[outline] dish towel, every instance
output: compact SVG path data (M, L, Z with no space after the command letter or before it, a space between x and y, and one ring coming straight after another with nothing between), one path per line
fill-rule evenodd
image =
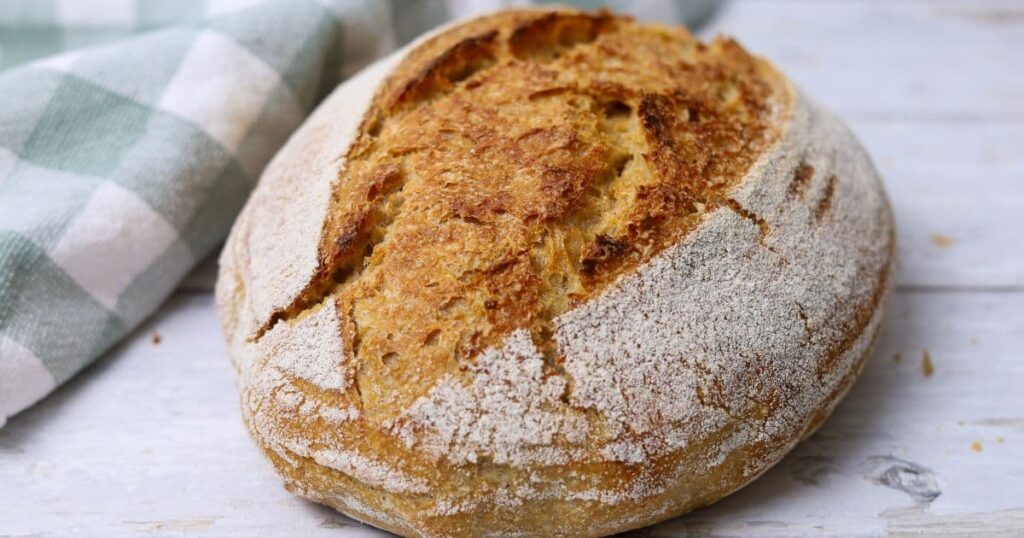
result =
M209 255L223 240L265 164L326 92L349 74L444 20L525 2L494 0L189 0L0 0L0 211L0 424L54 389L115 344L158 307L196 263ZM612 2L614 9L648 6L637 15L662 21L691 22L707 15L714 0L689 4ZM29 62L33 57L61 51L58 55ZM580 7L595 7L597 2L579 2Z

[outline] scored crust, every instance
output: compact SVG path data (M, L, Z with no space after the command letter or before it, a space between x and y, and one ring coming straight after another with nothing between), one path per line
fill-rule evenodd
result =
M646 525L714 501L763 472L823 420L854 379L877 332L893 251L891 216L876 174L857 141L838 121L811 103L769 65L726 38L702 45L681 29L637 24L625 18L566 10L518 10L453 25L382 61L337 89L275 157L232 232L221 259L217 303L240 380L246 424L291 491L404 535L602 535Z

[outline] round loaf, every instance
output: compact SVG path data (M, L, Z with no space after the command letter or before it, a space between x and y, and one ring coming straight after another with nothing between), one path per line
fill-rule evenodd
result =
M763 473L823 421L859 373L877 333L893 259L893 224L885 195L870 160L849 131L808 99L772 67L727 38L701 44L683 29L641 24L606 13L518 9L449 26L380 62L340 87L319 107L270 164L230 235L222 256L216 300L240 383L244 422L290 491L386 530L408 536L597 536L644 526L714 502Z

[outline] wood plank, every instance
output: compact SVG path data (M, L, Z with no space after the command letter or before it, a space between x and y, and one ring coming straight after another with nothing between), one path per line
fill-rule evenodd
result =
M986 125L970 123L927 124L899 121L889 122L853 121L852 127L868 149L883 179L892 204L897 226L898 267L897 284L904 287L977 288L1005 289L1024 286L1024 186L1024 125Z
M1024 394L1018 387L1024 376L1024 293L896 293L879 347L860 382L821 431L754 484L718 505L648 531L658 536L680 536L688 532L752 535L801 534L818 530L833 535L876 533L885 529L928 528L938 524L987 526L994 529L1017 529L1024 499L1010 494L1024 482L1024 461L1019 457L1024 438ZM186 293L178 295L130 340L39 405L15 417L0 432L0 474L5 492L0 514L4 532L16 535L38 533L119 536L142 532L159 536L190 534L230 536L274 535L337 536L373 535L374 531L286 494L241 427L232 372L227 362L210 294ZM908 493L879 483L888 470L895 476L918 469L919 476L933 476L940 495L930 503L916 503ZM934 374L926 378L920 363L926 349L934 365ZM931 483L923 477L923 485L907 486L925 492ZM980 453L971 449L974 441L982 444ZM159 331L159 345L151 337Z
M841 2L748 0L724 3L724 8L700 34L708 36L721 32L735 37L748 49L772 60L810 94L848 118L902 118L1013 121L1024 121L1024 42L1024 4L1018 1L990 2L912 2L846 1Z

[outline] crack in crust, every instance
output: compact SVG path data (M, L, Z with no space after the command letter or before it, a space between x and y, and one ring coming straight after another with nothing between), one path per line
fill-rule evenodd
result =
M288 307L275 311L267 321L254 334L250 341L258 341L279 322L292 319L318 305L328 297L335 295L348 284L356 280L375 249L385 238L388 225L395 219L402 202L402 193L405 183L402 168L395 163L387 163L375 168L370 179L365 185L364 201L355 212L346 216L346 222L340 227L341 233L334 235L330 260L323 264L311 283Z
M794 173L788 191L790 196L796 198L803 199L813 176L815 170L813 166L809 164L805 161L801 161Z
M752 222L757 225L760 233L760 242L765 245L765 239L771 232L771 228L767 221L750 210L744 207L737 201L730 197L724 197L721 203L728 207L742 217Z
M576 45L593 42L601 32L609 29L614 19L606 10L593 15L582 13L575 14L551 13L518 25L511 34L508 41L510 51L517 59L545 62L553 61Z
M835 191L838 178L834 175L830 175L827 179L821 198L818 201L815 207L814 214L814 219L817 221L821 221L831 208L832 201Z
M492 31L464 39L448 49L431 62L415 77L407 82L403 88L391 99L388 108L394 109L406 106L414 106L433 96L450 92L459 83L468 79L475 73L493 65L496 60L497 31Z

